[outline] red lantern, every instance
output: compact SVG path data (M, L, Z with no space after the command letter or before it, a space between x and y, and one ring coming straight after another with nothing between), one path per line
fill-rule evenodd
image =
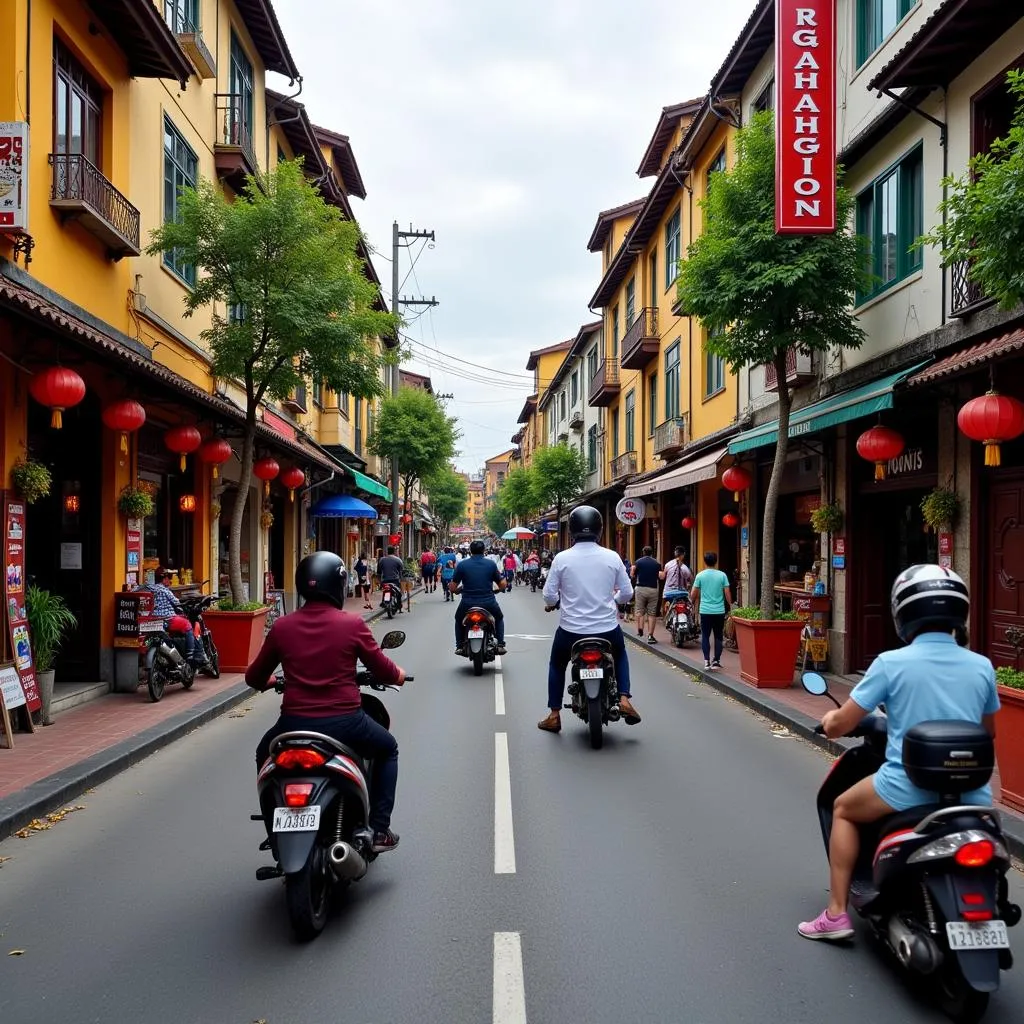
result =
M188 514L194 513L196 509L196 497L192 494L182 494L179 499L179 507L181 512Z
M875 472L874 476L876 481L885 479L887 462L898 457L905 448L904 438L896 430L880 425L876 425L860 435L856 443L856 451L864 460L875 462Z
M401 539L401 534L389 534L388 540L389 546L396 546L400 543Z
M253 474L264 482L264 494L269 496L270 486L270 481L278 476L281 468L275 459L267 457L255 462L253 466Z
M167 448L180 455L180 468L183 473L185 469L187 454L196 451L202 443L201 435L196 427L189 425L173 427L164 434L164 441Z
M730 528L734 528L739 525L739 518L732 513L728 513L723 516L722 521L723 525Z
M739 492L748 489L752 483L752 476L749 471L738 465L734 465L725 471L722 478L722 484L725 488L734 492L734 500L738 502L740 497Z
M696 526L696 520L693 518L688 516L683 518L681 522L682 527L686 530L693 530Z
M102 419L105 425L112 430L120 431L120 452L128 454L128 434L136 431L144 425L146 418L145 409L135 400L122 400L105 407L102 412Z
M34 375L29 384L29 392L36 401L52 409L51 428L62 429L62 410L75 406L83 400L86 392L85 382L76 371L60 366L49 368Z
M232 451L229 443L224 438L213 438L203 444L199 450L199 458L205 463L212 464L212 479L217 479L219 475L219 466L227 462L231 457Z
M413 517L407 513L401 517L401 522L407 524L411 522Z
M290 499L293 503L295 490L303 484L305 480L305 476L304 472L296 467L292 467L282 472L280 478L282 485L289 490Z
M1000 443L1014 439L1024 433L1024 403L1014 398L989 391L986 395L970 400L960 410L958 416L958 427L970 439L985 443L985 466L1001 466Z

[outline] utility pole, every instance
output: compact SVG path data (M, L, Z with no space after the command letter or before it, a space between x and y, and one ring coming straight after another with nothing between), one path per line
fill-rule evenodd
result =
M413 241L420 239L435 241L434 231L421 231L417 230L401 231L396 220L393 225L392 270L392 312L400 315L402 308L410 306L429 307L438 305L436 298L400 298L399 291L401 286L399 278L399 249L409 248ZM391 468L392 509L391 514L391 534L405 531L399 531L399 484L400 474L398 460L393 457ZM391 377L391 393L394 397L399 392L400 370L399 364L394 364L390 367Z

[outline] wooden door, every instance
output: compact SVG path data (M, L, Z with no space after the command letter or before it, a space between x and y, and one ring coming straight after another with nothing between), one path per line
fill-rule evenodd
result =
M1018 471L1014 474L994 479L989 486L986 557L982 567L982 579L985 590L986 604L983 625L986 652L997 666L1008 665L1020 670L1024 668L1024 473Z

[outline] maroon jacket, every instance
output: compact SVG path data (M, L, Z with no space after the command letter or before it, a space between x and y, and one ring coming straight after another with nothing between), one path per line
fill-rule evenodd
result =
M312 717L329 717L351 713L361 708L360 692L356 682L356 659L361 660L379 683L398 684L400 669L380 649L368 626L360 617L343 611L324 601L313 601L275 621L259 652L245 674L247 684L257 690L265 689L276 667L281 664L286 680L281 708L282 714Z

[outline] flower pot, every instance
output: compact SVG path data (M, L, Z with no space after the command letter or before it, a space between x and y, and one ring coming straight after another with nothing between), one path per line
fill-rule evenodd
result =
M802 621L782 620L754 620L733 618L740 659L741 679L759 688L789 688L793 683L803 627Z
M253 611L221 611L212 609L203 613L204 620L210 629L218 650L221 671L244 672L260 649L263 640L267 607Z
M1024 812L1024 690L998 685L998 694L1002 706L997 715L995 743L1001 788L1001 801L1018 811Z
M51 725L51 705L54 687L55 669L46 671L36 671L35 676L41 699L41 720L43 725Z

